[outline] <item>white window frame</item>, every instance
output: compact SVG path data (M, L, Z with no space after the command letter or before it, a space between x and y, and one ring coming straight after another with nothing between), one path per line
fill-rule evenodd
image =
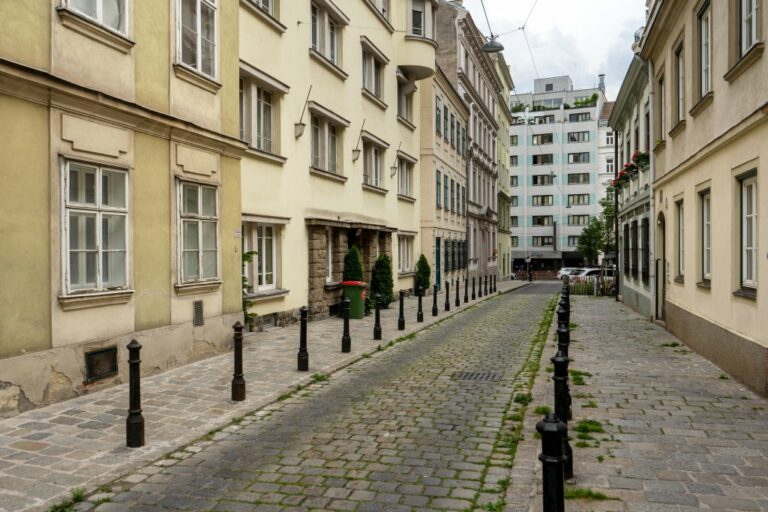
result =
M96 3L96 13L95 17L81 10L76 7L76 0L63 0L64 6L101 26L110 31L126 36L129 32L129 19L130 7L129 2L132 0L117 0L122 2L122 10L121 17L123 21L123 29L113 27L105 23L103 19L103 4L105 0L94 0Z
M582 206L590 204L590 194L569 194L567 200L567 205L572 206Z
M251 0L255 5L265 12L271 16L274 16L275 8L275 4L280 0Z
M700 13L698 19L699 38L700 76L700 90L699 88L700 97L704 97L712 89L711 77L711 6L708 2Z
M711 193L708 191L701 196L702 212L701 210L702 217L701 221L702 223L702 278L706 280L711 280Z
M413 257L414 235L404 235L400 234L398 237L398 272L401 273L413 271Z
M613 173L615 172L615 168L614 159L613 157L610 157L606 158L606 173Z
M311 148L310 159L311 167L335 174L340 174L341 168L339 158L341 152L339 147L339 143L341 139L341 126L333 122L328 118L312 113L310 117L310 144Z
M398 158L398 194L408 197L413 197L413 164L402 158Z
M678 276L684 276L685 272L685 217L684 204L682 201L677 203L677 244L678 248L677 255L678 260L677 263L677 272Z
M62 288L66 295L93 293L129 289L129 260L131 252L129 233L131 228L129 215L130 193L129 172L123 169L99 165L81 161L68 160L63 162L62 171L62 199L61 203L62 235ZM73 288L71 283L70 266L70 234L72 228L70 224L70 213L90 214L95 216L96 254L96 281L93 287ZM102 244L102 221L104 215L115 216L121 216L125 218L124 249L125 254L124 273L124 282L121 286L103 287L103 258L104 250ZM81 203L70 200L69 190L70 182L70 168L72 164L89 167L95 170L94 203ZM102 175L103 171L123 174L125 181L125 208L102 205Z
M606 134L606 145L614 145L614 132L609 130Z
M740 47L740 55L743 56L758 42L759 30L759 25L761 21L759 14L759 4L761 0L740 0L739 13Z
M759 232L758 228L759 220L758 212L759 204L757 177L753 176L741 180L740 193L741 202L740 209L741 247L741 287L756 288L758 283L758 267L759 255L758 250ZM749 203L748 199L751 200L752 211L748 211ZM751 254L751 265L747 263ZM751 245L747 242L751 238Z
M370 93L378 98L383 98L383 74L385 63L378 58L374 52L364 47L362 53L363 83L363 88Z
M217 79L218 74L219 22L217 0L189 0L195 2L196 38L196 62L194 65L183 61L183 30L182 15L183 9L182 4L187 0L177 0L177 59L178 63L214 80ZM212 61L212 73L206 73L202 68L202 49L201 20L201 10L203 5L212 9L214 20L214 35Z
M344 22L334 16L328 8L316 2L311 2L311 36L310 47L319 53L329 61L338 67L341 67L342 29Z
M570 247L574 247L578 246L579 239L579 235L569 235L568 238L568 246Z
M676 91L676 121L679 122L685 120L685 55L683 42L682 41L675 52Z
M363 140L363 162L364 168L363 179L363 183L367 185L379 188L384 188L383 162L384 152L384 148L368 140Z
M262 223L258 223L253 226L252 237L252 243L256 246L252 249L257 253L253 263L255 278L254 286L260 291L272 290L277 288L278 276L277 266L279 225L274 224ZM272 283L266 284L268 273L266 267L266 249L268 240L271 240L271 269ZM267 229L271 229L271 236L267 237L265 233Z
M589 142L590 138L589 135L589 131L580 131L576 132L568 132L568 143L580 143Z
M568 164L583 164L590 163L591 159L590 152L579 152L575 153L568 153ZM584 159L584 155L587 157Z
M411 34L420 37L426 37L426 4L425 0L411 0L411 17L410 21L411 27ZM418 31L414 22L417 18L416 13L420 13L420 27ZM416 8L420 6L420 9Z
M218 186L185 180L177 180L177 221L178 243L178 279L181 284L211 281L219 281L220 271L220 264L219 259L221 246L219 229L220 207ZM184 222L198 222L198 277L194 279L187 279L184 264ZM216 256L216 271L214 276L202 276L203 270L203 226L206 222L215 224L216 240L215 248ZM198 214L188 214L184 212L183 190L185 186L196 186L198 191ZM202 214L202 194L204 188L213 189L215 193L215 206L216 211L214 216Z

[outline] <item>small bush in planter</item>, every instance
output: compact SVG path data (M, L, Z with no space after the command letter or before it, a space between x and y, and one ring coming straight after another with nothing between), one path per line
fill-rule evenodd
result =
M383 253L375 262L372 273L371 292L373 297L377 297L381 306L386 308L394 299L392 271L392 263L390 257Z
M363 281L364 276L360 253L357 247L354 244L349 250L344 259L343 278L344 281Z
M415 277L417 289L420 290L420 293L425 294L430 287L431 270L426 257L422 254L419 258L416 265L416 275Z

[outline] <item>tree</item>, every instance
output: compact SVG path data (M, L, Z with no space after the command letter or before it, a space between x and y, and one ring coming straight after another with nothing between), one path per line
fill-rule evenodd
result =
M355 244L349 250L344 259L343 280L346 281L362 281L364 277L360 254Z
M415 279L417 288L423 293L430 288L430 284L431 270L428 262L425 256L422 254L419 258L416 265L416 275Z
M592 264L597 261L597 258L603 244L603 223L601 219L593 217L588 224L583 230L578 241L577 250L582 253L587 264Z
M606 196L599 201L602 208L601 221L603 225L603 229L601 251L605 253L616 251L615 236L615 223L616 213L614 201L615 188L609 184L606 188Z
M392 263L390 257L385 254L381 254L375 262L372 273L371 290L373 296L379 300L379 304L385 307L389 305L394 299L392 271Z

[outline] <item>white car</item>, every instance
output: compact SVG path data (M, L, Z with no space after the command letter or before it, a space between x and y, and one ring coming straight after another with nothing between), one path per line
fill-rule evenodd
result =
M563 277L571 275L572 272L580 270L582 270L576 267L563 267L558 271L557 276L558 279L562 279Z
M570 278L578 280L585 278L599 276L604 269L598 268L585 268L583 269L576 269L570 274ZM613 277L613 269L609 268L605 268L605 277Z

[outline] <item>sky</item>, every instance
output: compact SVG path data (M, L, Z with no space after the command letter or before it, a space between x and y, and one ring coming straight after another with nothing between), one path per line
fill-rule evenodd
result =
M498 35L520 28L533 8L524 33L519 30L498 36L505 49L504 56L511 69L517 93L532 92L534 78L564 75L570 75L576 89L597 87L599 73L606 74L606 94L609 100L615 100L633 54L631 48L635 31L645 24L645 0L484 0L493 32ZM464 5L470 12L476 25L487 36L488 26L479 0L464 0ZM533 61L526 45L525 34L530 42Z

